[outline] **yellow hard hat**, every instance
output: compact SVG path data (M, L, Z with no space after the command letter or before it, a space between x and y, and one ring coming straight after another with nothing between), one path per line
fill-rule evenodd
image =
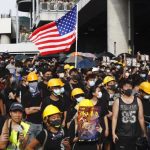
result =
M94 105L92 101L88 99L84 99L79 103L79 107L93 107Z
M63 81L62 83L62 81L59 77L60 82L60 86L63 87L65 85Z
M70 66L69 70L70 68L70 70L76 68L74 66Z
M115 78L112 76L106 76L103 81L103 84L106 84L111 81L115 81Z
M150 83L145 81L146 82L142 82L139 86L139 89L143 91L148 94L150 94Z
M67 64L65 65L64 66L65 71L66 69L70 69L70 65L69 64Z
M38 79L38 77L36 73L34 72L30 72L27 77L27 81L30 82L39 80Z
M76 88L72 90L71 95L73 97L80 94L84 94L84 91L80 88Z
M43 119L48 116L60 113L63 113L61 112L60 111L56 106L52 105L49 105L44 109L43 114Z
M58 78L53 78L48 81L48 85L46 86L50 87L61 86L63 85L63 82Z

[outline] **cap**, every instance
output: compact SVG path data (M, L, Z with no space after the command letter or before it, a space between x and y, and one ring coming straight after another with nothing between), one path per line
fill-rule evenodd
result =
M23 105L17 102L15 102L11 104L9 111L12 111L19 110L23 112L24 110L23 106L21 106Z

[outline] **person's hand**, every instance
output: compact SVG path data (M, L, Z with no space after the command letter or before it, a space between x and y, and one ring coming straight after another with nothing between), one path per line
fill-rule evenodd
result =
M62 140L62 144L64 145L65 149L70 150L71 148L69 141L69 139L67 138Z
M19 141L22 142L23 142L24 138L24 136L22 132L20 132L19 135Z
M118 136L115 134L113 134L113 141L115 144L117 140L119 140Z
M65 120L63 120L62 125L62 127L65 127Z
M77 137L76 136L73 140L74 143L78 141L80 139Z
M9 134L7 133L3 133L2 135L1 133L0 140L0 141L5 142L9 141Z
M10 98L8 99L15 99L16 95L17 94L13 94L12 92L10 92L8 97Z

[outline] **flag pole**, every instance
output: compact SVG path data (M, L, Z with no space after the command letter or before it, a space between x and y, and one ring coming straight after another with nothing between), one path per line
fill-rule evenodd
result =
M76 40L75 53L75 68L77 68L77 60L78 46L78 3L76 4L77 6L77 10L76 23Z

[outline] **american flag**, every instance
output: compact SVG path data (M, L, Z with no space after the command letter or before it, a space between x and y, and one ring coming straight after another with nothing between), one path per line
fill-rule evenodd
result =
M76 29L77 11L77 6L74 7L74 8L65 15L56 21L51 22L36 29L29 37L30 41L32 41L38 48L41 55L55 54L58 53L62 52L69 51L69 50L71 46L75 41L76 37Z

